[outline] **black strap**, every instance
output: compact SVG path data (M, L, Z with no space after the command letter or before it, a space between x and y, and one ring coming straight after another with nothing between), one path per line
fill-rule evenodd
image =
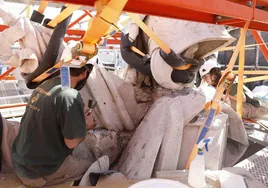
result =
M1 174L2 166L2 150L1 147L2 149L1 145L2 147L2 143L3 129L3 123L1 113L0 114L0 172Z
M71 15L57 25L54 30L49 41L47 48L39 65L35 70L35 71L28 75L29 76L25 79L27 80L27 84L26 84L29 89L34 89L43 82L48 79L48 78L40 82L33 82L34 79L39 76L57 63L56 61L57 59L61 54L59 54L61 45L64 40L64 37L69 24L71 19L72 15ZM55 76L55 74L51 74L53 75L50 75L50 78ZM67 7L63 6L62 11Z
M110 170L106 170L108 171L96 172L92 172L89 174L89 178L90 180L91 186L96 186L100 177L101 176L105 176L113 174L117 172L118 171Z
M35 10L34 10L30 18L31 21L41 24L45 16L41 13Z

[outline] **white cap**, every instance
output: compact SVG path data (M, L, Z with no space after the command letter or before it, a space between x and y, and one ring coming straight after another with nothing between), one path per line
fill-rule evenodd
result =
M199 72L201 77L202 77L210 72L211 69L215 68L219 68L221 67L220 65L215 58L213 58L208 60L200 67Z

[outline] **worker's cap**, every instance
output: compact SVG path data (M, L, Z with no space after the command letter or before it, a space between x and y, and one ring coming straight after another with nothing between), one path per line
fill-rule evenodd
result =
M217 62L216 58L212 58L206 61L205 62L200 68L199 71L201 77L202 77L207 74L212 70L210 69L217 68L221 68L220 64Z

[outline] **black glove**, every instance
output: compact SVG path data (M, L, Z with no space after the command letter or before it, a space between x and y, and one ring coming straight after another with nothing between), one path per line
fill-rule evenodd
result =
M195 64L192 64L192 65L189 69L185 70L177 70L175 69L172 71L171 78L173 82L187 83L191 83L194 79L197 72L198 73L199 70L201 66L204 62L203 60L197 60L193 59Z
M129 33L126 34L122 33L121 34L120 47L123 48L131 48L129 47L134 46L134 43L129 40Z
M148 55L142 56L138 54L130 49L131 46L135 46L134 43L129 40L129 34L125 34L121 33L120 48L121 53L122 57L126 63L130 65L134 68L143 73L149 76L153 76L152 75L150 67L150 63L151 57Z
M192 61L195 63L193 64L192 65L188 70L192 72L198 72L201 66L204 64L204 60L201 60L191 59L195 61Z
M172 51L168 54L166 54L160 47L160 55L166 63L173 67L176 67L181 66L186 64L199 65L199 64L201 65L205 62L202 60L198 60L196 59L183 57L182 55L178 54L177 55L174 51L170 50Z

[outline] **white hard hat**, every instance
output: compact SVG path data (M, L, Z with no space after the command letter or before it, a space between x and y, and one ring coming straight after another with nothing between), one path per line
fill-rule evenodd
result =
M210 72L211 69L215 68L219 68L221 67L220 65L215 58L213 58L208 60L200 67L199 72L201 77L202 77Z

